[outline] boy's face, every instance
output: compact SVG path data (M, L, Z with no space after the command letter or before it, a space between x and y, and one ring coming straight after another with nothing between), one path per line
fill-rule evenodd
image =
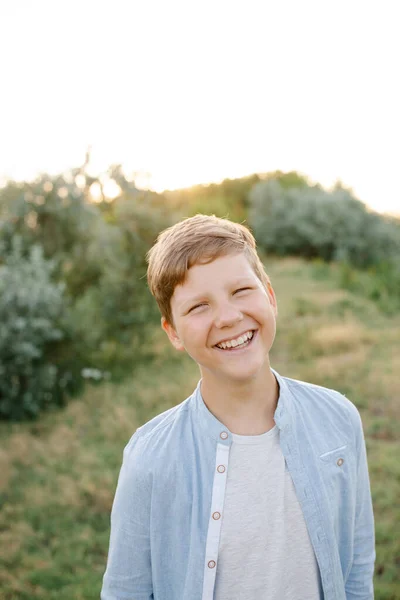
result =
M197 264L189 269L185 282L175 288L171 301L171 308L174 326L162 319L162 325L175 349L184 350L198 363L203 379L209 378L221 383L249 381L265 373L264 367L269 364L268 355L275 336L277 307L275 295L271 286L266 290L254 272L245 255L240 253L220 257L207 264Z

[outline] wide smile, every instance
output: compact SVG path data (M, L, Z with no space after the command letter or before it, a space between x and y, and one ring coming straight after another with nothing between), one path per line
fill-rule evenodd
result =
M239 353L245 350L250 347L253 343L258 334L258 330L250 330L247 332L251 335L250 340L248 334L245 340L243 335L230 342L223 342L212 347L217 350L226 354L229 353Z

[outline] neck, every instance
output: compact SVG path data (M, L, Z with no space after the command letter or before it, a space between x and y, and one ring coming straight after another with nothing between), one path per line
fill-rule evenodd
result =
M267 370L258 377L246 382L224 382L218 381L208 376L203 376L201 384L201 391L204 402L211 413L233 433L241 435L259 435L271 429L275 424L274 415L279 395L279 386L268 364Z

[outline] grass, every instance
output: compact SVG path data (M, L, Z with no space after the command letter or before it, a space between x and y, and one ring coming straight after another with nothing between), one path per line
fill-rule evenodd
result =
M183 400L194 389L198 376L197 367L186 357L171 352L160 332L155 332L154 346L159 347L159 355L154 364L143 365L135 371L135 376L121 384L89 387L82 398L73 400L63 411L47 414L37 423L0 425L0 586L2 600L85 600L98 599L107 556L109 533L109 517L123 448L136 428L156 414ZM400 315L389 317L381 313L375 304L347 291L338 289L333 278L315 276L312 265L289 259L272 262L266 265L277 293L279 307L278 332L272 355L272 364L282 374L336 388L347 395L358 407L362 416L366 435L376 522L377 554L375 585L377 600L400 599L400 516L398 507L400 494L399 428Z

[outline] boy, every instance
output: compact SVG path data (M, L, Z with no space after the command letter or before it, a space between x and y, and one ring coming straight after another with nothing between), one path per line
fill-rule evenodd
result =
M281 376L270 368L269 353L274 339L277 304L274 291L257 254L253 236L244 226L211 216L197 215L174 225L160 234L148 257L148 283L162 313L162 326L176 350L187 352L200 366L201 380L191 397L139 428L126 447L112 512L110 550L101 596L102 600L367 600L373 599L374 529L365 447L360 418L355 406L337 392Z

